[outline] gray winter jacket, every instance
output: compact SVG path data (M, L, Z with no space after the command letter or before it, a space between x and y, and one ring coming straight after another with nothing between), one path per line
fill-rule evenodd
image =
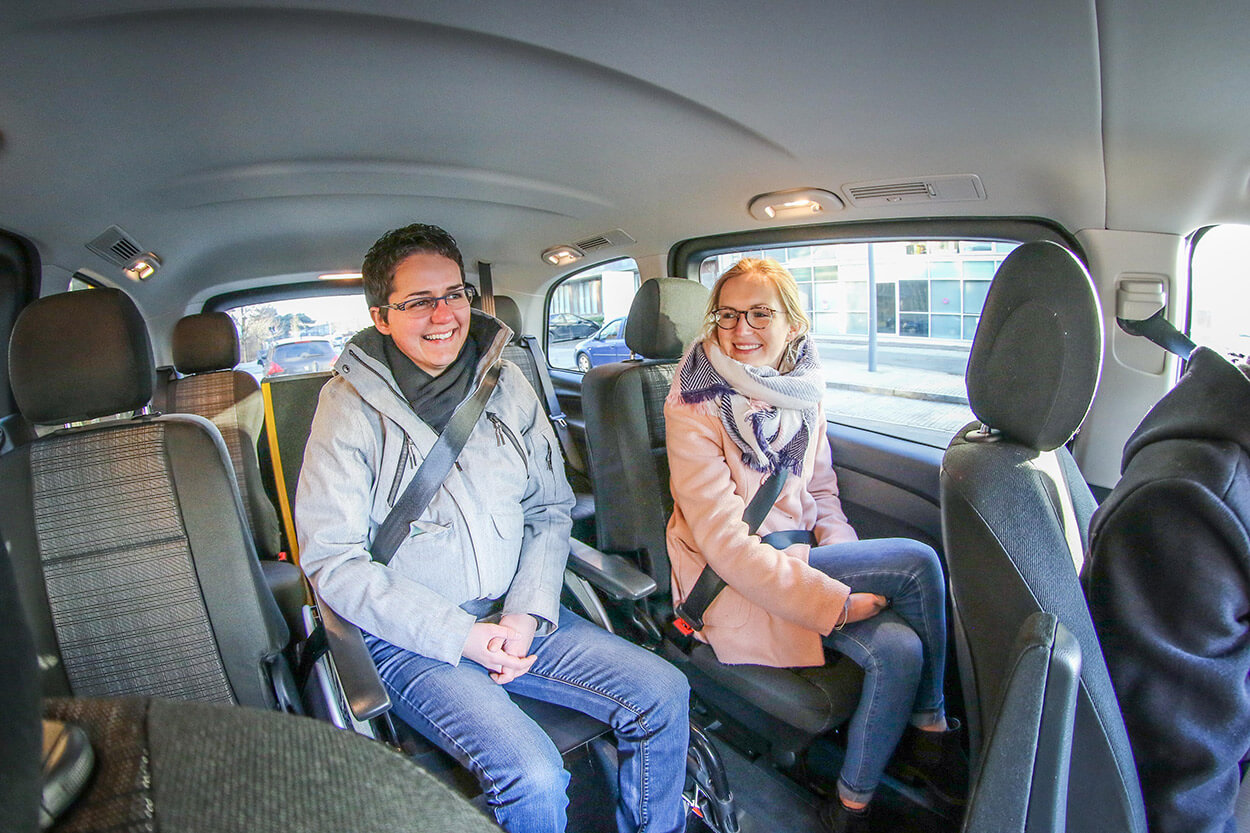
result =
M412 411L384 361L380 334L372 327L353 338L334 365L337 373L322 389L298 481L296 508L300 562L324 601L344 618L394 645L456 665L475 617L459 607L472 600L504 598L503 613L529 613L539 618L539 635L551 632L556 621L571 526L572 493L565 478L556 437L531 386L516 366L499 358L511 332L494 318L474 310L471 330L488 334L475 375L475 389L492 363L503 362L498 384L452 470L390 562L385 566L372 560L367 548L438 436Z

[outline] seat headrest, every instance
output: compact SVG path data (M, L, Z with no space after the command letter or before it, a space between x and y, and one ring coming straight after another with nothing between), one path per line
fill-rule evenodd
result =
M643 281L633 300L624 332L625 345L634 353L648 359L676 359L681 357L687 345L697 338L701 329L709 296L709 289L698 282L679 278L659 278Z
M239 363L240 351L238 331L233 320L225 312L210 312L186 316L176 323L173 333L173 363L178 372L185 374L193 374L234 368Z
M1039 241L1020 245L1003 262L995 276L986 299L969 358L966 377L970 408L982 423L1031 448L1048 452L1068 442L1087 414L1099 379L1103 347L1102 317L1097 297L1086 268L1070 251L1053 242Z
M10 340L9 361L11 385L21 414L32 423L47 425L86 420L140 409L150 402L154 385L154 359L146 325L135 303L121 290L103 288L61 293L39 299L24 309L15 323Z
M495 317L505 324L513 333L516 338L523 334L521 313L517 304L511 297L503 295L494 295Z

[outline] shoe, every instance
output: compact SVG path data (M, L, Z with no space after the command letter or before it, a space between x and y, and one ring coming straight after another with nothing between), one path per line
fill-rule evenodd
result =
M820 818L825 830L831 833L871 833L869 822L870 808L866 807L861 810L853 810L847 807L835 796L820 809Z
M929 732L908 725L897 753L900 775L905 779L922 782L939 800L949 805L960 806L966 802L969 786L969 763L964 751L962 726L956 718L948 718L948 729L944 732Z
M86 732L78 726L47 719L42 721L43 733L42 797L40 808L40 828L47 829L70 806L88 782L94 766L94 754Z

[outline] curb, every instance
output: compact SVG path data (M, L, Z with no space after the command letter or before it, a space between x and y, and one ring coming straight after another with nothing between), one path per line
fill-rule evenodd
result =
M872 394L958 405L967 406L968 402L966 396L958 396L949 394L874 386L842 382L827 382L826 387L830 389L841 389Z

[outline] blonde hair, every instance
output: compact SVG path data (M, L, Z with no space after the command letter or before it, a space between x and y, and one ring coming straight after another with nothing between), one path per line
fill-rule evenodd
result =
M757 276L765 280L776 290L781 302L782 310L790 324L798 328L787 349L810 330L810 321L804 309L795 278L778 262L769 258L743 258L721 274L711 290L704 324L699 337L704 341L714 338L718 329L712 313L721 306L720 299L723 286L730 280L744 276Z

